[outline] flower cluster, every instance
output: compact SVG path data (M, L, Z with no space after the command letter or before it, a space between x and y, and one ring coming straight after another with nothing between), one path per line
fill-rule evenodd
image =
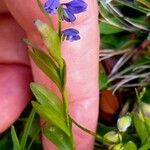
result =
M83 12L86 11L87 7L87 4L82 0L73 0L67 3L60 3L59 0L50 0L46 1L46 2L44 6L45 11L50 14L52 15L57 13L59 7L63 8L62 9L61 17L63 21L64 19L65 21L73 23L76 19L75 13L76 14L78 14ZM70 28L68 29L67 29L63 31L62 32L64 38L65 36L66 40L68 40L72 42L72 41L79 40L80 38L79 33L80 32L75 29Z

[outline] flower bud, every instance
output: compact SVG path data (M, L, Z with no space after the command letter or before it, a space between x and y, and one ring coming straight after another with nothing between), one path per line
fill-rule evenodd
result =
M117 143L122 140L122 138L120 134L114 131L111 131L109 132L104 135L104 139L111 143Z
M121 132L126 132L128 128L131 124L132 120L130 116L129 115L125 115L127 116L124 116L118 119L117 124L118 130Z

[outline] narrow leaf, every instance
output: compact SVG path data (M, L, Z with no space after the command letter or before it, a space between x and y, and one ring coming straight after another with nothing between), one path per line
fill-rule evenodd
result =
M100 28L101 34L113 34L118 33L124 31L121 29L116 27L109 24L105 21L101 19Z
M68 127L67 126L64 115L63 114L61 115L51 107L51 110L50 107L42 105L39 104L39 103L32 101L32 105L35 110L41 117L42 118L50 125L52 125L56 126L63 131L69 136L70 136L70 132Z
M21 150L20 144L14 127L13 125L11 128L11 135L13 143L13 150Z
M140 138L142 143L144 143L148 137L148 133L146 127L144 123L139 117L137 114L134 114L133 117L134 125L136 129L136 131Z
M48 49L50 54L58 63L62 68L63 62L63 61L61 57L61 50L60 46L61 41L59 36L58 33L53 30L52 27L51 27L39 20L36 20L35 24L42 37L44 42Z
M106 74L102 65L100 65L99 74L99 89L102 90L108 87L109 86L108 81L108 76Z
M63 106L63 104L59 97L57 96L50 90L44 86L41 85L37 83L31 83L30 85L31 89L37 100L41 105L49 107L49 109L53 109L54 110L61 115L65 114L64 113Z
M21 144L21 149L24 150L26 150L26 145L28 136L31 129L31 128L35 114L35 112L36 111L32 110L29 116L25 125L25 130L24 128L23 134L21 140L21 142L20 146Z
M56 84L61 91L61 83L59 75L56 67L52 62L50 58L51 57L49 57L44 53L43 52L36 49L34 49L34 51L29 50L29 53L33 60L42 71Z
M149 150L150 148L150 142L149 142L145 144L138 149L140 150Z
M38 53L36 54L41 53L43 53L38 55L45 55L43 56L47 57L49 63L50 60L50 62L52 65L52 67L53 65L56 70L59 68L57 66L59 65L50 57L52 56L49 56L40 48L34 43L28 39L23 39L24 42L35 51L34 52Z

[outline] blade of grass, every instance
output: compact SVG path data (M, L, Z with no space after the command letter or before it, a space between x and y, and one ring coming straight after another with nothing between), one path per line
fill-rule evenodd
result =
M35 114L35 110L34 112L33 108L27 120L23 133L20 144L21 146L21 150L27 150L25 148L28 136L31 129L32 124L34 119Z
M14 127L13 125L11 128L11 135L13 143L13 150L21 150L20 144Z
M35 131L31 141L28 146L27 149L27 150L31 150L31 147L33 143L39 134L41 129L39 127L33 130Z

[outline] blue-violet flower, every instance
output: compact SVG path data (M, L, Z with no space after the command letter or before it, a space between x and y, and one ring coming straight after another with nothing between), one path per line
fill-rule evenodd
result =
M66 29L62 31L62 35L64 39L71 41L69 42L75 41L80 39L79 32L78 30L71 28L67 29Z
M60 5L59 0L49 0L44 4L44 8L47 13L51 14L55 14L57 11L57 9Z
M73 22L77 19L76 18L74 14L76 14L86 11L87 7L87 4L82 0L73 0L67 3L63 3L61 4L63 8L62 19L68 22Z
M87 4L82 0L73 0L67 3L63 3L61 4L60 5L59 0L49 0L45 3L44 7L45 11L50 14L55 14L57 12L57 8L60 6L62 6L62 20L64 20L68 22L74 22L76 19L75 14L76 14L86 11L87 7Z

